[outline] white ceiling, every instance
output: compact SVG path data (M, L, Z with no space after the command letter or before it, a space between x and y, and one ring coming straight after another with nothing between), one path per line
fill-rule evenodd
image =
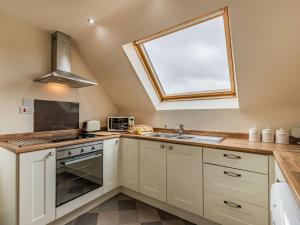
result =
M121 47L124 44L198 16L210 11L229 5L233 45L236 68L238 90L241 108L254 107L261 107L267 105L299 105L300 88L298 87L300 82L300 15L298 11L300 4L300 0L253 0L249 1L237 0L46 0L0 0L0 12L13 16L49 32L58 30L72 36L81 56L120 110L128 111L132 110L153 111L154 109L147 95L132 68ZM85 21L90 15L97 20L96 26L88 26Z

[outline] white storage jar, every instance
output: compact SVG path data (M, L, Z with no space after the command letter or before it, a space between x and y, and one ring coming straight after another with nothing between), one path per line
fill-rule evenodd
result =
M276 143L281 144L289 144L289 133L290 135L289 131L282 128L281 128L277 130L276 131Z
M261 130L254 127L253 127L249 129L249 141L252 142L257 142L261 141Z
M262 142L271 143L275 142L274 141L274 130L270 128L267 127L263 129L262 132Z

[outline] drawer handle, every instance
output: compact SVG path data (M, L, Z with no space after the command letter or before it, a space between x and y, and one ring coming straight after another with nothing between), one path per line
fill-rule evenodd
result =
M165 148L165 145L161 144L160 147L161 148Z
M236 173L232 172L224 171L224 174L232 177L240 177L243 175Z
M224 200L224 204L225 204L230 207L235 208L242 208L242 206L231 202L225 201Z
M241 156L239 156L231 154L223 154L223 156L231 159L241 159Z

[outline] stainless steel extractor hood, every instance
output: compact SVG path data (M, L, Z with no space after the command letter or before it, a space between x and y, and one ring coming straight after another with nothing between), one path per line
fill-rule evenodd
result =
M39 78L34 80L36 82L49 83L53 84L64 85L75 88L79 88L88 86L97 85L97 83L79 76L71 73L71 37L60 32L56 32L51 35L52 46L51 51L51 72Z

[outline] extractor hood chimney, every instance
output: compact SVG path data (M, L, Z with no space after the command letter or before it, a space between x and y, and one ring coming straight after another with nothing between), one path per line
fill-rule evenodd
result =
M33 81L37 82L48 83L54 84L63 85L75 88L79 88L88 86L97 85L97 83L71 73L71 37L67 35L60 32L56 32L51 35L52 46L51 51L51 72Z

